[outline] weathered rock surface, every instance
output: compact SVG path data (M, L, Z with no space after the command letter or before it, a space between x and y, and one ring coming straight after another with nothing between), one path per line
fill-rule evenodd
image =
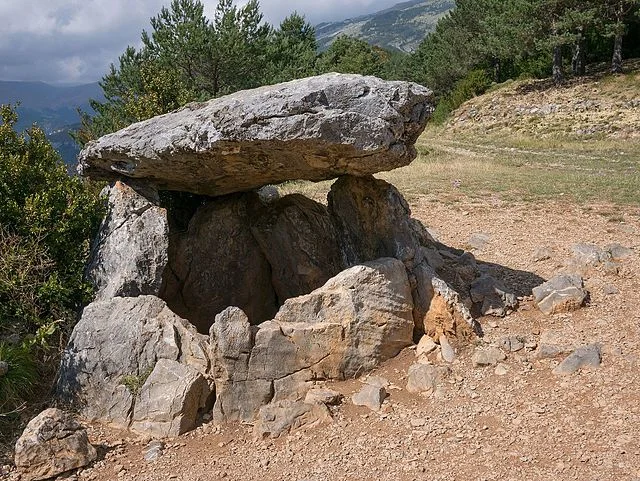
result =
M553 370L553 374L558 375L568 375L572 374L580 369L595 369L599 367L601 363L601 347L597 344L589 344L591 345L582 346L575 350Z
M471 282L470 294L472 301L479 304L482 315L490 315L498 317L503 317L516 309L518 305L517 296L512 292L500 281L489 275L485 274Z
M354 405L367 407L372 410L377 411L382 407L382 404L387 395L386 390L384 387L365 384L361 389L352 396L352 401Z
M611 253L602 249L595 244L580 243L572 246L571 248L574 258L580 263L590 266L595 267L604 262L611 259Z
M108 213L101 226L92 248L91 259L86 272L88 279L96 286L96 300L107 300L113 297L134 297L140 295L158 295L161 285L168 256L169 230L166 210L158 206L158 193L152 187L139 185L127 185L121 182L116 182L108 191Z
M504 352L498 348L491 346L481 348L476 348L472 356L472 362L475 367L492 366L496 365L501 361L506 359Z
M438 346L430 337L425 335L420 340L417 345L416 350L416 357L420 357L426 355L427 355L436 350Z
M412 392L424 392L436 389L437 383L448 376L451 372L448 367L417 363L410 366L407 375L407 391Z
M252 196L247 194L228 196L210 201L198 209L189 224L187 232L172 236L169 254L169 268L166 282L161 295L174 312L193 323L201 333L207 333L217 313L230 306L241 307L254 325L275 316L278 306L276 296L271 283L272 275L270 265L251 232L250 204L257 202Z
M583 281L581 277L577 275L558 275L539 286L533 289L533 293L535 301L540 311L547 315L552 314L571 311L578 309L582 306L588 297L588 293L583 287Z
M231 308L218 315L212 327L211 342L217 393L214 415L218 420L251 420L261 405L291 397L303 397L315 379L342 379L366 373L381 362L394 356L412 343L413 328L411 291L404 266L399 260L387 258L358 265L344 271L310 294L287 300L274 319L252 329L241 310Z
M196 368L168 359L160 359L141 388L135 403L132 419L131 429L145 434L149 434L160 438L180 435L193 429L197 421L199 411L205 409L211 393L210 387L203 375Z
M86 466L96 459L96 450L89 442L86 430L76 422L72 415L55 408L51 408L42 412L30 421L15 446L15 463L18 468L23 471L22 479L27 481L47 479L71 470Z
M237 93L203 103L192 103L177 111L140 122L88 144L79 157L81 174L96 179L123 177L151 180L162 189L183 191L216 196L299 179L318 181L346 174L364 175L392 169L410 163L416 155L414 145L433 109L432 91L416 84L384 81L373 77L339 74L328 74L319 76Z
M319 403L327 405L336 405L340 404L343 398L342 394L336 391L330 389L324 388L312 388L306 394L304 402L308 404L315 404Z
M384 181L369 177L343 176L332 185L328 198L328 207L338 231L346 264L351 265L384 257L393 257L402 261L410 268L422 261L420 240L416 232L415 224L410 217L411 211L406 201L394 186Z
M332 421L331 415L327 407L323 404L309 404L299 401L284 400L260 408L257 421L254 428L254 434L259 438L271 437L276 438L285 433L304 427L311 427L323 423L327 423Z
M344 176L334 183L328 196L328 208L339 235L345 263L349 265L382 257L393 257L403 262L410 276L414 306L415 329L419 332L433 333L448 332L455 335L460 329L477 327L469 310L461 301L458 294L446 282L436 275L434 268L442 262L442 257L433 255L436 243L425 228L411 217L410 209L406 201L394 186L370 176L366 177ZM432 260L436 260L436 266L429 265Z
M252 232L271 266L273 286L281 304L287 299L309 293L323 284L345 268L343 263L336 232L325 206L298 194L293 194L284 197L259 210L253 215Z
M117 298L107 301L97 301L86 307L79 322L75 327L62 359L58 384L58 392L62 399L74 403L86 418L103 420L125 427L129 426L137 397L136 387L144 384L145 378L154 368L159 360L166 359L190 366L204 374L209 370L206 339L197 333L193 326L173 313L160 298L152 296L141 296L134 298Z

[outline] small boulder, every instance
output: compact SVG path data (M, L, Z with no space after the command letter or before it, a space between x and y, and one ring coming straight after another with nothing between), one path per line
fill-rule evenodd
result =
M430 336L425 336L422 337L417 345L415 353L417 357L421 357L421 356L430 354L438 348L438 346L433 340Z
M195 368L167 359L161 359L156 364L152 372L142 386L134 407L131 429L135 431L161 438L180 435L193 429L196 424L199 410L205 407L211 391L206 379Z
M534 252L533 257L533 261L535 262L539 262L550 259L553 255L553 251L548 247L542 246L537 248Z
M522 336L510 336L502 339L500 343L503 349L508 352L517 352L525 348L526 339Z
M451 370L447 367L416 363L409 367L407 379L407 391L412 392L423 392L435 389L438 382L449 375Z
M581 277L576 275L565 275L557 275L548 281L533 289L533 294L537 305L541 312L547 315L552 314L576 310L582 306L588 297L588 293L583 287L583 281Z
M553 374L558 375L568 375L572 374L580 369L594 369L599 367L601 363L601 347L597 344L589 344L591 345L582 346L574 351L553 370Z
M446 362L450 363L455 360L455 352L453 348L444 334L440 334L439 339L442 359Z
M269 437L276 438L283 434L304 427L312 427L322 423L332 422L331 414L328 409L324 404L310 404L300 401L295 401L286 400L269 404L260 408L257 422L254 428L254 433L257 438L262 438Z
M611 254L608 252L593 244L580 243L572 246L571 249L575 260L586 266L596 267L607 260L610 260Z
M385 387L376 386L365 384L359 392L355 393L352 397L353 404L357 406L365 406L375 411L379 411L387 394Z
M612 260L619 261L632 256L634 254L634 250L623 246L617 243L607 245L604 252L608 252Z
M306 394L304 402L307 404L316 404L333 405L337 405L341 403L344 396L340 393L336 391L330 389L324 388L312 388Z
M31 481L47 479L68 471L86 466L96 459L96 450L89 442L86 430L76 422L72 415L55 408L51 408L44 411L30 421L15 446L15 464L23 473L22 480Z
M468 244L471 249L478 251L480 251L484 249L491 238L489 234L483 233L473 233L469 238Z
M517 296L512 292L500 281L489 275L484 274L471 283L470 292L472 301L480 305L482 315L490 315L498 317L503 317L516 309L518 305Z
M491 346L484 348L476 348L472 357L472 362L474 367L495 366L501 361L506 359L504 352L498 348Z

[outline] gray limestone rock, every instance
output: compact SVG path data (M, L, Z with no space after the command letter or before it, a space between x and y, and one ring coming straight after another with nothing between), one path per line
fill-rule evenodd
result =
M190 366L204 375L209 369L208 349L205 336L198 335L193 326L173 313L160 298L152 296L141 296L134 298L115 298L111 300L94 302L85 308L79 321L75 327L62 357L57 390L60 397L78 407L82 415L89 419L110 422L123 427L128 427L139 390L160 359L166 359Z
M364 177L343 176L334 183L328 196L328 210L338 233L345 265L351 265L384 257L393 257L403 262L410 278L414 303L414 321L417 332L428 332L432 319L427 317L429 311L433 311L433 302L442 300L450 314L449 326L455 333L457 318L475 330L478 326L469 311L460 300L458 293L437 275L434 269L444 261L440 255L434 260L433 249L435 242L424 226L411 217L411 211L406 201L393 185L370 176Z
M117 181L108 190L108 210L93 245L89 264L86 271L86 275L96 288L96 300L107 300L113 297L133 297L141 295L159 295L168 256L169 230L166 210L159 207L158 193L151 186L129 185Z
M597 245L584 243L580 243L572 246L571 249L574 257L576 261L586 266L595 267L606 261L611 259L611 253L598 247Z
M271 266L272 283L281 305L287 299L306 294L321 286L329 279L343 270L344 266L335 229L325 206L298 194L291 194L271 203L253 214L253 220L251 230Z
M272 274L270 265L251 231L251 212L258 201L255 194L239 194L210 200L199 208L190 220L187 232L172 234L169 255L169 267L166 277L166 282L160 295L174 312L193 323L201 333L207 333L216 315L229 306L237 306L246 313L253 325L272 318L277 311L278 305L276 295L272 285Z
M89 143L79 156L81 174L96 179L123 177L152 180L159 188L216 196L299 179L318 181L346 174L364 175L393 169L410 163L416 156L414 145L433 109L433 95L430 90L413 83L384 81L377 78L333 73L236 93L202 103L192 103L179 110L138 123Z
M540 311L546 314L552 314L571 311L578 309L582 306L588 297L588 293L583 287L583 281L581 277L576 275L558 275L539 286L533 289L533 293L535 301Z
M482 315L490 315L498 317L503 317L517 308L518 304L516 295L512 292L500 281L489 275L484 274L471 283L470 293L472 301L480 305Z
M472 356L472 362L474 367L493 366L497 365L501 361L506 359L504 352L498 348L491 346L483 348L476 348Z
M617 243L606 246L605 251L609 253L612 260L617 261L623 260L634 255L634 250L623 246L620 244Z
M336 391L330 389L324 388L312 388L306 394L304 402L307 404L314 404L337 405L341 403L344 396L340 393Z
M305 396L315 379L343 379L365 374L381 362L394 356L412 343L413 326L411 293L405 268L399 260L386 258L353 267L344 271L310 294L287 300L274 319L255 327L250 326L246 317L239 309L230 308L217 316L211 332L211 346L217 392L214 416L218 421L240 420L251 421L261 406L271 401Z
M501 346L505 351L510 352L517 352L525 348L525 344L528 340L523 336L519 336L511 336L503 338L500 342Z
M383 402L387 395L386 390L384 387L365 384L359 391L352 396L352 401L355 406L365 406L372 410L376 411L380 410Z
M553 370L553 374L558 375L568 375L572 374L580 369L595 369L599 367L601 363L601 347L597 344L589 344L591 345L582 346L575 350L566 358Z
M304 427L312 427L322 423L327 423L332 422L331 414L327 407L323 404L308 404L304 402L286 400L265 405L260 409L254 429L254 433L257 438L263 438L267 437L276 438L285 433Z
M199 411L205 408L211 392L210 387L203 375L195 368L169 359L160 359L155 365L153 370L142 386L136 400L133 412L131 430L161 438L180 435L193 429L196 424Z
M71 470L83 467L96 460L96 450L89 442L86 430L76 422L72 415L55 408L51 408L42 412L30 421L15 445L15 465L22 473L21 480L30 481L48 479Z
M417 363L410 366L408 371L407 380L407 391L412 392L426 392L435 389L438 382L447 377L451 372L448 367Z

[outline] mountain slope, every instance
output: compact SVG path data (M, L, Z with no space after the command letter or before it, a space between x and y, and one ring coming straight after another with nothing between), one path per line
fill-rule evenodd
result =
M19 121L16 127L20 130L26 129L35 123L43 129L55 148L59 151L67 165L75 164L78 149L75 143L68 134L69 130L77 128L79 124L78 108L86 111L90 111L89 99L103 99L102 92L97 82L78 86L54 86L41 82L0 81L0 104L13 104L20 103L18 109Z
M335 38L341 35L349 35L366 41L371 44L394 50L409 52L414 51L425 36L434 29L437 21L456 5L454 0L410 0L378 12L338 22L323 23L316 26L316 33L321 50L327 48Z

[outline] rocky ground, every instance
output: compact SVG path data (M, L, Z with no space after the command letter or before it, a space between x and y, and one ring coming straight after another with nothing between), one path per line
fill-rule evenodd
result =
M461 200L454 204L441 204L425 196L412 199L413 213L445 244L472 250L480 261L496 264L491 268L522 296L519 309L505 318L481 318L484 337L475 344L460 348L450 366L452 372L426 395L407 392L407 369L416 362L415 349L407 349L373 373L390 381L389 394L379 412L352 405L351 396L362 387L362 380L326 383L328 387L346 395L342 405L332 409L333 421L272 439L254 439L251 426L201 426L192 433L166 441L162 449L149 449L148 441L98 425L90 426L90 440L98 446L99 460L91 467L71 475L72 480L280 480L409 480L530 479L629 480L640 478L640 450L636 430L640 422L640 348L640 209L627 207L617 215L615 206L578 206L561 202L504 204L496 200ZM590 294L589 306L572 313L547 316L539 312L526 292L528 285L568 269L581 271ZM589 266L576 261L571 248L578 243L590 243L602 248L616 242L635 251L615 268L603 265ZM599 369L580 371L568 376L555 376L551 370L575 347L598 342L602 351L602 363ZM495 366L473 367L473 350L480 345L504 346L503 339L518 336L524 345L515 352L505 349L506 359ZM554 345L567 352L550 359L538 359L539 346Z

